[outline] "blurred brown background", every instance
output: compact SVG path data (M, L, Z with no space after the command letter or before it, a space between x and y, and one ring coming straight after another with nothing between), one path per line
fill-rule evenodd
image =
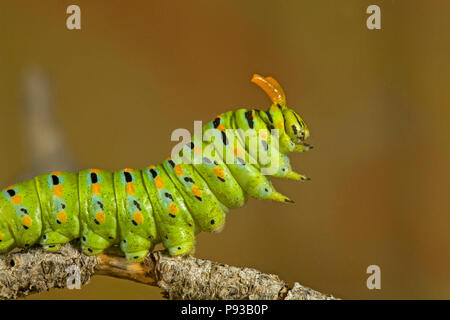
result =
M253 267L343 298L450 298L450 222L448 194L450 190L449 149L450 83L449 1L298 1L81 1L3 1L0 5L0 184L7 185L31 165L24 143L23 78L29 68L38 68L50 78L56 118L64 133L67 147L75 158L78 168L99 167L112 170L127 167L143 167L166 158L175 143L170 141L170 133L177 128L193 129L193 120L210 121L216 114L244 106L269 107L269 99L249 80L254 72L274 76L285 88L289 105L300 113L309 126L314 150L291 157L294 168L312 178L311 182L303 183L275 180L277 188L295 200L297 204L287 205L251 200L244 208L229 213L226 229L221 234L200 234L195 256L234 265ZM99 276L81 290L54 290L27 299L125 298L160 299L159 289ZM69 31L66 27L66 9L71 3L81 6L82 31ZM371 31L366 28L366 8L372 4L380 5L382 29ZM382 267L381 290L368 290L366 269L371 263Z

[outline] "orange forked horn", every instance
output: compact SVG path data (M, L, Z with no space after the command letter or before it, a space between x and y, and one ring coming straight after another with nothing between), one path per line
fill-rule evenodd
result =
M256 84L263 89L270 98L274 103L283 103L286 101L286 97L284 92L280 85L274 78L270 77L264 77L260 75L256 74L254 74L251 80L252 82Z

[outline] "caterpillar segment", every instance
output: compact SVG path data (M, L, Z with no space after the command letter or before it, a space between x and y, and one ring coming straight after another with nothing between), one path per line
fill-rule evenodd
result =
M120 248L125 254L127 259L138 261L145 257L149 251L151 251L156 243L160 242L160 239L156 224L153 207L144 184L142 173L140 170L124 169L125 170L116 171L113 176L117 207L120 242Z
M144 184L150 197L151 202L155 207L154 211L155 215L156 225L164 246L168 250L171 255L179 255L191 252L194 248L195 236L200 230L191 215L181 195L166 173L162 165L151 166L144 171Z
M36 190L39 197L43 224L42 231L42 235L39 242L47 251L57 251L60 247L62 243L65 243L79 237L80 231L78 184L78 174L63 172L51 172L51 173L38 176L34 180L36 184Z
M192 165L204 180L219 202L229 209L241 208L247 201L247 195L238 183L227 166L222 160L222 159L214 149L209 148L214 146L203 143L203 155L200 163L193 162ZM195 146L193 142L183 147L181 161L187 163L193 159ZM213 151L208 153L208 149Z
M288 157L288 153L309 151L312 147L304 142L309 136L309 131L305 123L297 113L287 107L284 91L275 79L254 74L252 80L268 94L273 103L267 111L241 109L220 114L203 127L203 142L191 142L184 146L176 158L169 158L162 163L142 170L125 169L113 172L95 169L86 170L79 173L52 172L4 189L0 198L0 252L6 252L15 247L26 248L38 242L47 251L57 251L62 244L79 238L83 252L91 255L119 247L129 261L141 261L160 241L172 256L194 252L196 234L202 231L215 232L223 228L228 210L241 207L246 203L248 197L285 202L293 202L290 198L277 192L267 176L298 180L309 180L306 176L293 171Z
M220 231L223 227L225 223L226 213L228 209L220 203L203 178L196 171L193 166L180 162L176 162L176 160L169 159L163 163L166 172L175 186L182 196L194 220L200 231Z
M81 246L84 252L88 254L97 254L102 252L107 248L117 243L117 225L117 208L116 199L113 182L113 173L105 170L90 169L80 172L78 176L78 184L80 208L81 234Z

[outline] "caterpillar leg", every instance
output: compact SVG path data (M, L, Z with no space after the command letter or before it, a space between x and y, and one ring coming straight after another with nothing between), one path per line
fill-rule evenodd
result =
M101 253L107 248L111 245L108 241L99 235L90 230L86 228L86 229L83 230L83 234L81 238L81 247L83 252L88 255L95 255Z
M62 244L66 243L71 240L59 233L54 231L50 231L48 232L44 232L43 236L41 238L40 243L43 248L47 251L52 252L57 251L60 249L61 245Z
M168 228L165 233L166 233L162 241L164 246L168 252L172 256L176 256L186 254L193 253L195 248L195 240L194 236L186 235L183 231L178 228Z
M288 156L285 155L281 153L279 153L279 157L277 167L276 165L277 171L272 175L279 178L283 178L292 180L301 181L309 180L309 178L302 174L293 171Z
M311 145L304 143L300 144L296 144L294 148L294 152L305 152L310 150L313 149L313 145L312 147Z
M268 200L272 200L280 202L294 202L287 197L276 191L269 179L261 173L259 169L252 165L244 163L239 164L228 164L228 167L240 185L248 194L254 198L259 199Z
M142 261L153 247L151 242L146 239L135 234L129 233L122 240L120 244L121 249L129 261L138 262Z

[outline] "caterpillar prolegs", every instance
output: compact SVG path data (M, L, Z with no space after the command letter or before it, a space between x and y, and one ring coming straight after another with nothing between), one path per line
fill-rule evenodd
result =
M294 202L287 197L277 192L263 171L277 164L270 174L277 177L299 180L308 180L305 176L292 171L287 154L294 151L301 152L312 148L303 141L309 136L309 130L299 115L287 107L284 93L276 79L254 75L252 81L264 89L273 102L268 111L240 109L221 114L202 128L205 137L208 133L215 137L198 143L195 139L183 147L180 152L160 164L141 170L125 169L114 172L92 169L78 173L52 172L4 189L0 198L0 252L6 252L15 247L25 248L38 243L49 251L56 251L64 243L80 237L81 247L86 254L98 254L109 248L119 246L128 260L139 261L160 241L172 256L193 252L195 235L201 231L218 231L223 227L228 209L238 208L246 204L247 196L284 202Z

